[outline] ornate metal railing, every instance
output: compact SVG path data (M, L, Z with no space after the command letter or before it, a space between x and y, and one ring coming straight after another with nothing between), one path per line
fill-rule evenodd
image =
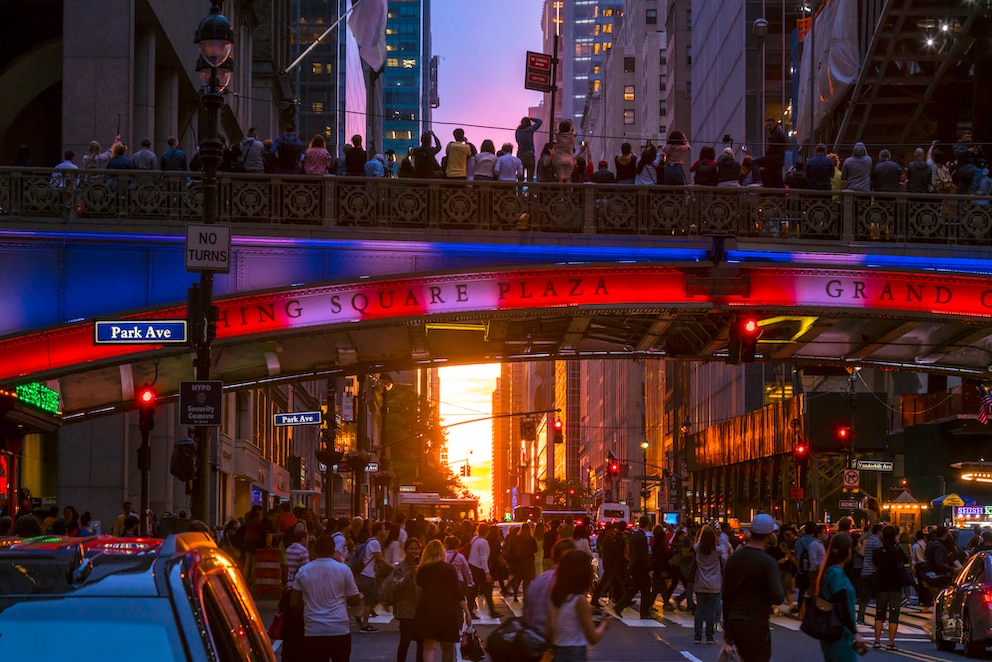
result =
M987 198L973 196L843 192L781 189L503 183L436 180L251 175L224 173L220 179L218 221L232 223L329 227L346 226L471 231L581 233L656 236L693 236L722 235L904 243L986 245L992 236L992 209ZM5 218L122 220L135 221L194 221L202 218L202 183L198 174L131 171L67 171L62 175L46 169L0 168L0 228Z

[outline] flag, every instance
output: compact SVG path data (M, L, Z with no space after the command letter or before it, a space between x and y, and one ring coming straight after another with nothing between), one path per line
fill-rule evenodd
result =
M352 0L352 12L348 20L348 24L359 46L361 57L369 66L372 70L378 72L383 68L386 58L386 27L388 11L387 0Z
M978 421L983 424L988 424L990 416L992 416L992 394L987 387L981 384L978 388L981 395L981 402L978 414Z

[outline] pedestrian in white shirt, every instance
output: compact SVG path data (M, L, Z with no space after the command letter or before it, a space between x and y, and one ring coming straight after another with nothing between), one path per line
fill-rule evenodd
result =
M360 596L352 571L344 564L334 559L335 544L331 536L318 537L314 545L315 559L299 568L295 576L295 586L290 595L291 605L304 611L304 645L307 660L327 660L332 659L336 662L346 662L350 660L351 646L348 607L359 605Z

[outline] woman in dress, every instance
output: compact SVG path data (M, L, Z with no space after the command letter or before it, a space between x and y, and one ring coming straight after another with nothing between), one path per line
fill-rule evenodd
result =
M423 662L423 640L415 628L415 618L420 596L420 590L416 580L418 566L420 562L422 546L420 540L415 537L409 537L404 545L405 557L393 570L394 593L394 616L399 624L400 639L397 651L397 662L405 662L410 643L416 642L416 661Z
M847 533L838 533L831 537L826 552L826 556L814 585L810 590L811 595L820 596L829 601L838 602L844 627L842 635L839 640L832 642L820 641L825 662L852 662L858 659L858 654L851 646L857 641L862 646L866 645L857 630L854 620L856 609L855 589L843 569L852 554L853 542Z
M442 662L454 662L455 656L454 646L459 639L461 623L471 626L471 616L454 567L445 561L445 549L438 540L432 540L425 548L421 562L416 573L416 583L422 592L416 609L415 630L423 639L423 662L436 662L438 647L442 652Z
M552 589L547 629L554 648L553 662L584 662L587 658L587 645L599 643L611 620L607 615L598 625L592 620L592 609L587 596L592 584L593 572L590 556L578 550L573 550L564 555L559 562L555 583Z
M326 148L326 143L324 137L320 134L316 134L311 141L307 150L305 151L303 165L305 174L321 176L326 175L333 172L334 164L334 160L330 155Z

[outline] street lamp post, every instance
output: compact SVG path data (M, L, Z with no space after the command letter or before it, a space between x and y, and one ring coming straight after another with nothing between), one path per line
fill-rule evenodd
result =
M200 160L203 165L203 220L205 224L215 224L217 215L217 170L223 158L223 145L217 134L217 116L224 103L222 93L229 83L233 72L233 63L230 58L235 37L232 23L220 13L221 0L212 0L211 12L199 23L195 38L200 54L197 66L203 85L201 100L205 111L205 128L199 151ZM200 270L199 288L194 288L192 319L196 354L194 363L197 381L208 381L211 361L211 345L216 329L216 309L213 305L213 271ZM211 439L211 427L201 426L196 431L198 446L198 472L193 487L191 506L193 517L206 522L210 521L210 495L213 479Z
M641 442L640 446L642 451L642 481L641 488L642 514L647 514L647 451L649 447L649 443L646 439Z

